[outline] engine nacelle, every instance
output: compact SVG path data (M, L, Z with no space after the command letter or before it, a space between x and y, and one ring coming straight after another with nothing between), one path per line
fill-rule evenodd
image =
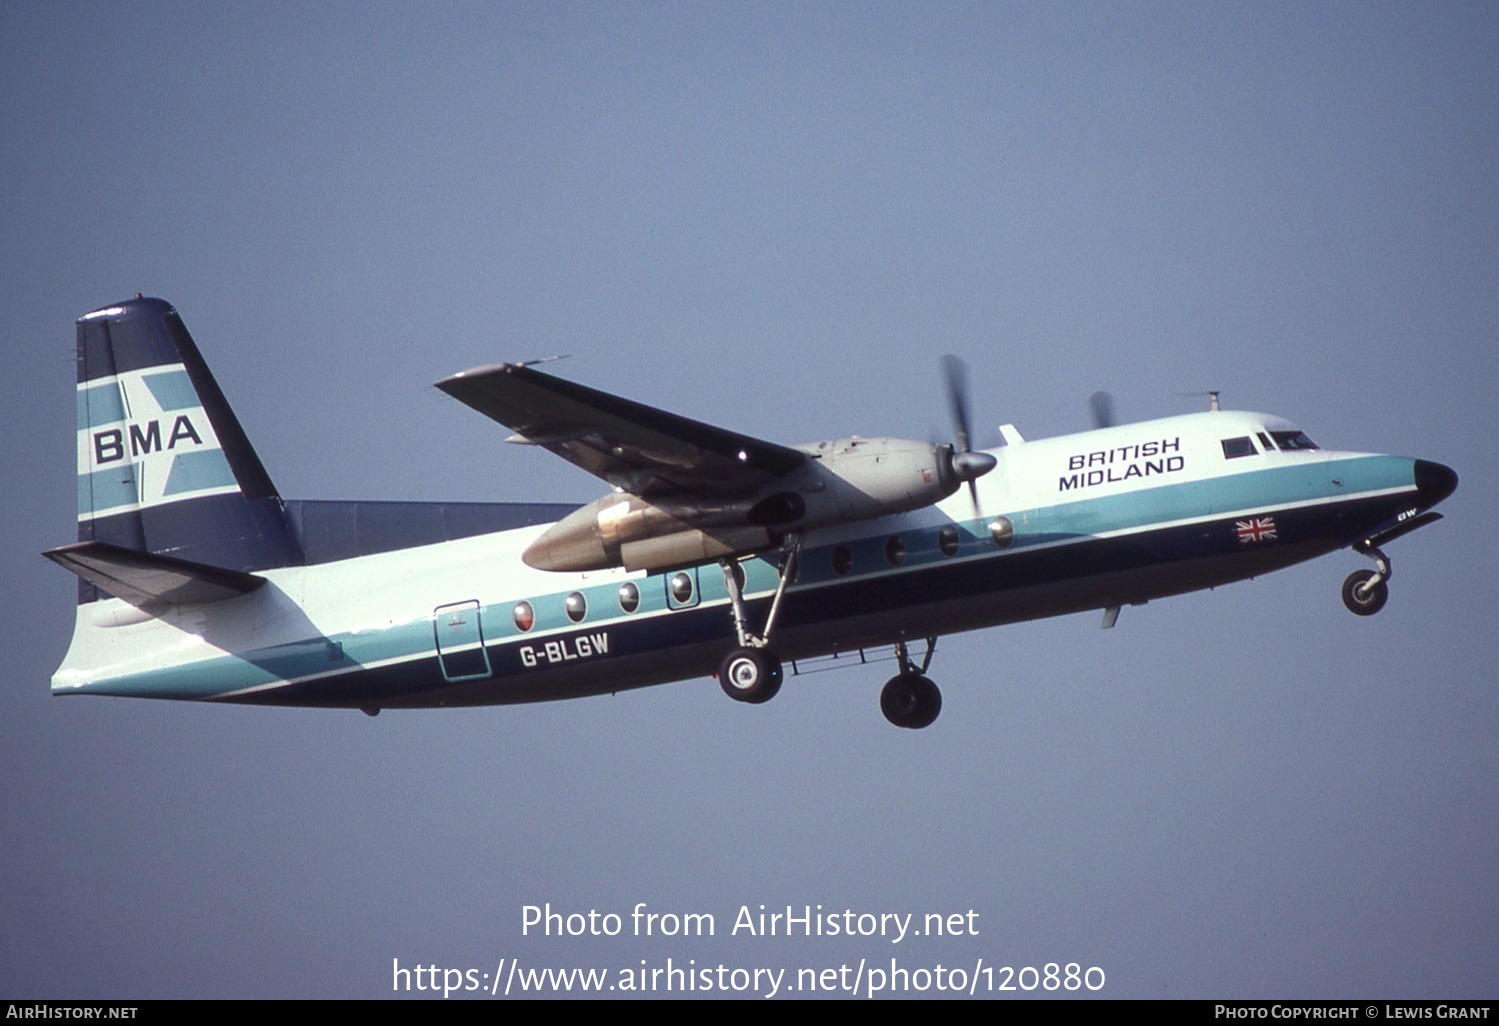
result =
M654 502L633 494L620 492L609 494L577 510L555 524L522 553L523 561L537 569L574 572L619 567L654 570L705 562L732 554L761 551L774 543L769 529L749 519L756 502L748 500L722 504Z
M795 447L814 457L803 469L788 476L807 504L806 526L821 526L912 510L935 503L956 491L961 482L952 471L952 447L900 439L855 437Z
M715 503L699 499L647 498L624 492L611 493L573 512L547 531L522 553L524 561L537 569L581 572L621 566L631 570L658 570L762 551L777 544L782 534L917 509L952 495L964 479L955 467L952 447L899 439L853 438L796 446L811 457L801 468L767 483L747 497Z

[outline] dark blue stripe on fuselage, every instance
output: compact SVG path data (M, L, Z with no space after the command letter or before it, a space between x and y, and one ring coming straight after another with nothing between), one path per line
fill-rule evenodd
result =
M1245 543L1231 518L1009 552L995 551L905 570L870 573L820 587L788 590L776 635L776 652L788 660L858 647L1150 600L1259 575L1336 550L1411 505L1411 493L1272 512L1277 526L1277 539ZM487 646L492 673L488 679L454 684L444 680L436 655L244 695L230 701L266 704L401 707L494 704L555 699L620 690L713 673L718 659L734 644L729 613L720 604L638 619L615 619L540 639L514 636ZM769 599L749 603L753 618L763 622ZM583 639L607 632L607 654ZM554 643L562 664L554 666L543 648Z

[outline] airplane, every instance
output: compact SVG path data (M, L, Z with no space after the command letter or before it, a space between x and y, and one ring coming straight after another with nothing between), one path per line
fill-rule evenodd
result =
M1455 491L1457 474L1432 460L1320 449L1297 425L1275 416L1219 409L1135 423L1115 423L1106 394L1094 395L1095 430L1033 441L1004 424L1001 448L971 449L965 367L952 356L944 360L955 438L947 444L858 436L787 446L735 433L577 384L518 362L473 368L436 383L439 389L513 431L506 441L543 448L605 481L610 490L591 504L290 501L280 496L174 307L139 295L77 320L78 541L43 553L80 578L74 633L52 693L380 710L517 703L596 695L713 674L729 697L751 705L772 699L788 675L893 658L897 672L881 690L881 711L894 726L921 729L937 719L943 699L928 673L940 635L1097 609L1112 628L1122 607L1244 580L1348 547L1374 561L1345 580L1341 598L1353 613L1368 617L1386 604L1391 566L1382 546L1442 517L1432 509Z

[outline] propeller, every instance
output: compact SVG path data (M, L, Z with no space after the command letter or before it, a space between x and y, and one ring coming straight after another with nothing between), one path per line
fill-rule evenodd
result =
M979 506L976 479L994 468L998 463L994 456L972 450L968 394L968 366L954 355L948 354L942 360L955 442L950 460L951 470L956 479L967 481L975 516L982 517Z
M1113 396L1105 391L1099 391L1094 393L1088 398L1088 404L1095 427L1101 429L1114 426L1117 422L1115 413Z

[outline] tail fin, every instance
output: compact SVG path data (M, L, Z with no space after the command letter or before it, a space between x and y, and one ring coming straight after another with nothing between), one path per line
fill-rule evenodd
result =
M77 323L78 509L80 542L93 541L238 571L251 571L303 563L301 551L288 527L282 501L174 308L160 299L138 298L86 314ZM92 586L85 581L79 602L93 600Z

